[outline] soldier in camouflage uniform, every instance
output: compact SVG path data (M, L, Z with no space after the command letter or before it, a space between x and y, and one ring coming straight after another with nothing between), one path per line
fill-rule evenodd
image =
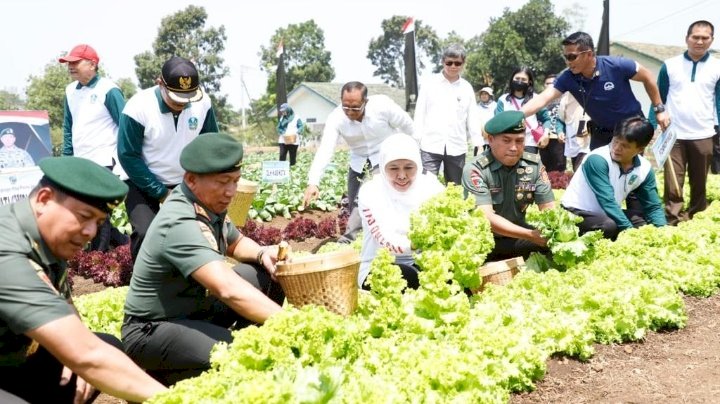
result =
M0 140L4 146L0 148L0 169L26 167L31 167L36 165L29 153L25 150L15 146L16 137L12 128L5 128L0 133Z
M525 128L523 113L518 111L504 111L493 117L485 126L490 148L482 153L473 161L465 165L462 180L465 190L475 197L477 206L482 209L489 220L495 236L495 247L487 257L488 261L498 260L520 256L527 258L532 251L547 252L545 239L525 221L525 212L530 203L536 203L540 210L554 208L554 197L547 174L537 154L523 152Z

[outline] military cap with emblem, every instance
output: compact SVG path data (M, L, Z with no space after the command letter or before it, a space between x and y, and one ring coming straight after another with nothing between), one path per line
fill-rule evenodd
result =
M123 201L128 191L128 186L109 170L88 159L71 156L45 158L39 162L39 166L44 175L40 181L40 185L49 185L74 198L103 211L109 213Z
M14 131L13 129L8 127L9 128L5 128L0 131L0 137L4 136L5 135L14 135Z
M489 135L510 134L518 134L525 133L524 113L520 111L504 111L499 113L489 120L485 125L485 130Z
M172 101L182 104L199 101L203 96L203 92L199 86L199 76L196 67L191 61L181 57L173 56L163 64L161 75L161 79L168 91L168 95Z
M206 133L198 136L185 146L180 155L180 163L183 169L189 172L201 174L232 172L240 169L243 155L243 145L227 133Z

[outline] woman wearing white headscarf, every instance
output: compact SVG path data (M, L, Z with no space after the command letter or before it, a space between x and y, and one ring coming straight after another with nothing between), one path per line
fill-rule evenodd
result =
M359 286L363 287L370 270L370 263L375 256L379 248L386 248L396 256L396 260L410 288L417 288L419 284L409 240L407 236L410 225L410 213L431 197L443 191L444 188L435 175L423 173L419 146L411 136L399 133L390 136L380 145L380 173L361 186L358 198L358 206L362 222L364 236L358 280Z

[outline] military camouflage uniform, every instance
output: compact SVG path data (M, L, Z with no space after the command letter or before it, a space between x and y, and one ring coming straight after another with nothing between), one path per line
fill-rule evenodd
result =
M477 206L492 204L494 212L517 225L527 228L532 228L525 222L525 213L528 206L532 203L543 204L554 201L554 197L548 176L540 161L539 155L526 152L514 167L507 167L493 157L491 150L486 150L472 162L467 164L464 169L462 183L466 191L474 195ZM510 238L495 234L496 245L486 260L503 259L522 255L526 256L533 251L542 251L543 248L529 241Z
M23 149L16 147L2 147L0 150L0 169L12 168L27 167L35 166L35 163L29 153Z

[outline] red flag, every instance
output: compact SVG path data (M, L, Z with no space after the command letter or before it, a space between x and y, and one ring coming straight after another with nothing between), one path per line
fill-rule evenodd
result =
M413 17L409 17L404 24L402 28L403 35L404 34L406 34L410 32L413 32L415 28L415 24L414 19Z

